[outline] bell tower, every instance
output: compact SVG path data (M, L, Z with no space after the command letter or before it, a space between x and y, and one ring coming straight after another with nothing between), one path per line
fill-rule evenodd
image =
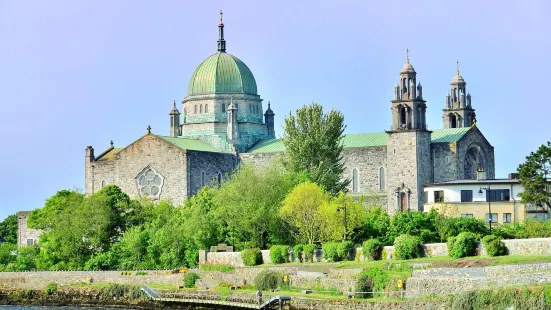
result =
M416 210L423 211L423 185L431 182L433 177L432 172L431 147L431 132L427 130L426 119L426 105L422 95L422 86L417 81L417 74L410 62L409 55L409 50L406 50L406 62L399 75L400 79L394 90L394 98L391 102L392 120L391 130L387 132L388 136L387 149L387 184L386 188L388 200L387 212L391 214L398 212L404 212Z
M459 71L459 62L457 62L456 70L456 74L450 83L450 91L447 93L446 98L445 106L443 110L443 118L444 128L458 128L471 127L476 121L476 116L475 111L472 107L471 102L471 95L466 90L466 83Z

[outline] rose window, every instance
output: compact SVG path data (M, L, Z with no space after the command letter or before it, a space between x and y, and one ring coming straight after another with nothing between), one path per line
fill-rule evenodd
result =
M140 196L154 199L158 199L161 193L162 188L164 181L164 177L153 168L148 167L142 171L136 178L136 180Z

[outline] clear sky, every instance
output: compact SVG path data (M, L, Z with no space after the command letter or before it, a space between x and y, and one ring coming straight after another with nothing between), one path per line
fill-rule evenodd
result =
M551 0L502 1L498 0L428 1L172 1L101 0L87 1L62 1L0 0L0 199L0 219L19 210L29 210L43 206L44 201L59 189L84 188L84 153L86 146L92 145L98 154L105 150L112 139L117 147L124 147L144 134L149 124L155 134L168 135L170 112L173 100L181 101L185 96L188 81L195 67L216 50L218 11L223 8L227 51L243 60L255 75L259 92L265 104L270 100L276 116L276 134L280 136L283 116L312 101L344 112L348 133L381 132L391 125L390 102L408 48L428 105L427 121L430 128L442 128L442 107L458 60L476 111L479 127L495 149L497 177L515 171L526 155L551 138L549 127L551 86Z

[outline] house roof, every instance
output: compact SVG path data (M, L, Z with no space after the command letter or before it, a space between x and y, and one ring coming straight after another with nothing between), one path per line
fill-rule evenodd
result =
M120 152L124 148L112 148L110 149L109 149L105 152L101 154L95 159L96 161L109 160L114 160L115 155Z
M200 140L196 139L192 139L180 138L165 136L157 136L160 138L182 149L196 151L212 152L219 153L223 153L223 152L215 148Z
M355 148L368 147L387 146L388 134L385 132L380 132L378 133L346 134L343 140L344 148ZM472 127L467 127L465 128L459 128L441 129L433 130L431 135L432 143L449 143L459 141ZM251 148L247 153L267 153L284 152L284 147L282 139L273 139L271 140L264 140L260 141Z

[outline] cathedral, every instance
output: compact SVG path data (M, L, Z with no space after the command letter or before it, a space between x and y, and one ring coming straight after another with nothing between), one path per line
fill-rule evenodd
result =
M91 145L85 149L85 193L90 195L108 184L114 184L134 198L146 198L156 201L167 199L180 203L208 184L219 183L242 162L250 163L261 169L285 151L282 139L275 139L274 116L269 101L265 111L253 74L244 62L227 52L221 14L217 52L202 62L191 75L186 96L181 103L181 113L175 101L169 114L170 124L169 135L156 135L148 128L146 134L124 148L117 148L113 145L97 156ZM390 214L400 211L423 210L424 200L423 184L463 179L474 179L478 168L484 168L488 178L494 178L495 170L494 149L476 126L476 115L464 80L457 69L444 103L442 129L428 129L426 125L427 104L423 97L422 85L417 81L417 74L406 55L406 61L399 74L399 80L394 89L394 97L391 101L391 130L382 132L355 134L346 134L343 141L345 170L343 177L351 180L349 192L356 196L376 193Z

